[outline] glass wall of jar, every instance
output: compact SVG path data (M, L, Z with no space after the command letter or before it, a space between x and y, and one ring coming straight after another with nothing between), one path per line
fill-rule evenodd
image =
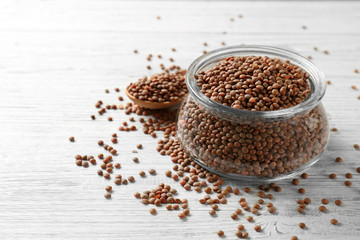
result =
M200 57L194 61L187 72L186 81L189 92L178 113L177 128L177 137L184 148L197 163L211 171L224 176L239 179L254 179L254 176L266 179L273 180L291 177L303 171L320 159L321 154L324 150L328 141L329 131L327 116L321 102L326 86L323 74L307 59L293 52L278 48L263 46L234 46L213 51ZM296 106L280 110L270 111L253 111L231 108L214 101L202 94L195 78L196 73L210 68L230 56L264 56L280 58L282 60L290 60L292 64L299 66L310 75L309 82L312 91L305 100Z

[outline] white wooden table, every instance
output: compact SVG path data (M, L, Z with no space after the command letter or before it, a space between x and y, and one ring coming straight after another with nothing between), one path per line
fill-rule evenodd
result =
M353 148L354 143L360 144L360 92L352 89L352 85L360 86L360 74L353 73L355 68L360 69L360 2L299 2L175 1L88 1L36 0L22 1L6 0L0 2L0 239L218 239L216 232L221 229L225 231L226 239L236 239L235 233L237 224L244 224L252 239L288 239L295 234L301 239L360 239L360 174L354 170L360 166L360 152ZM172 56L177 64L185 68L203 51L221 47L222 40L228 45L245 44L261 44L288 47L306 56L311 55L314 62L332 82L323 100L332 126L338 128L338 132L332 132L328 147L321 161L308 172L310 177L294 187L289 180L278 182L284 191L276 194L273 201L279 212L274 216L266 212L254 220L265 229L257 234L243 216L236 222L229 215L239 206L238 199L245 196L251 203L258 199L255 193L228 198L229 204L220 207L217 218L208 214L209 207L197 202L203 194L187 192L177 183L165 177L164 172L173 166L169 157L160 156L155 149L157 142L140 131L128 133L116 131L121 122L129 118L122 112L112 112L113 122L107 121L105 116L93 122L89 116L97 112L93 105L100 99L107 103L118 103L114 88L123 87L140 77L159 71L159 63L170 65L168 58ZM111 201L103 198L108 181L96 175L98 167L80 168L75 165L74 158L76 154L98 154L102 149L97 146L97 139L109 140L113 131L119 134L118 160L122 163L122 169L117 171L124 176L136 176L136 183L125 186L115 186ZM158 209L157 217L150 215L147 207L133 197L133 192L151 189L161 182L169 183L179 191L179 197L189 199L191 216L182 222L175 211L169 212L163 207ZM309 196L312 200L304 215L298 214L296 200ZM131 161L138 142L145 146L138 154L141 163L136 164ZM320 199L329 198L328 213L319 213ZM157 176L138 177L138 171L151 169L157 169ZM352 187L344 187L346 172L353 172ZM163 55L163 61L155 58L149 63L145 59L149 53ZM257 186L233 181L227 181L233 187ZM337 227L330 224L330 218L337 218L341 224ZM336 180L330 180L327 175L332 172L339 174ZM296 193L299 187L307 188L304 196ZM335 207L334 199L342 199L343 206ZM298 227L298 222L305 222L308 228L303 230ZM334 163L337 156L344 158L343 163ZM67 138L73 135L77 140L71 144ZM112 91L109 95L103 91L107 88ZM331 54L325 55L322 50L328 50ZM320 49L316 53L313 49L314 45ZM148 63L154 70L146 70ZM133 49L138 49L139 54L134 54ZM174 47L178 50L174 53L170 49ZM202 45L207 41L208 47Z

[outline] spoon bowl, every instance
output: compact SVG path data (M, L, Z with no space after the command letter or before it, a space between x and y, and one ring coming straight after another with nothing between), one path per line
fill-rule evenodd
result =
M184 97L180 98L178 101L172 102L166 101L168 102L155 102L140 100L131 95L126 88L125 91L125 92L129 99L131 99L133 102L142 107L150 109L162 109L169 108L175 106L179 104L183 101Z

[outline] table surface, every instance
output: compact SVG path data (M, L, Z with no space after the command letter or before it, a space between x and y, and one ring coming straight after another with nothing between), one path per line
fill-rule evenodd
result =
M226 239L236 239L235 232L238 224L244 224L252 239L288 239L295 234L301 239L360 239L360 174L355 171L360 165L360 151L354 149L353 144L360 143L360 92L351 88L352 84L360 88L360 75L353 72L360 66L360 2L330 2L212 1L84 1L40 0L18 1L0 1L0 239L218 239L216 232L221 229L225 231ZM170 57L176 59L174 63L185 68L204 51L221 47L222 40L228 45L259 44L287 47L305 56L312 56L314 62L332 83L328 87L323 102L328 114L331 126L338 128L338 132L332 132L328 146L321 160L308 171L309 179L301 179L300 186L292 186L289 179L278 182L284 191L274 194L273 202L279 211L274 216L264 211L254 219L264 230L258 234L253 230L254 223L248 223L243 216L235 222L229 216L239 206L238 199L245 196L251 204L257 200L256 192L229 197L227 205L221 206L216 218L208 215L209 207L197 202L205 193L187 192L176 182L164 175L165 171L173 167L169 157L160 155L156 150L157 141L139 131L127 133L117 131L118 126L129 117L122 111L114 111L93 121L89 117L97 112L94 105L100 99L107 103L119 103L116 97L125 95L123 89L129 83L143 76L159 72L159 64L171 65ZM108 181L96 175L98 165L87 168L76 167L74 159L75 154L96 155L102 151L96 144L99 139L110 140L112 132L118 132L119 139L117 160L123 165L117 172L125 176L135 175L136 183L114 187L111 201L103 198ZM177 217L177 212L159 208L156 216L150 215L146 206L132 196L134 192L152 189L161 182L169 184L178 190L180 198L188 198L191 214L184 222ZM303 215L298 213L296 200L305 197L313 199ZM157 176L138 177L138 171L152 168L157 169ZM254 187L259 184L226 180L226 184L239 187ZM321 198L329 198L328 213L322 213L318 210ZM352 187L344 187L346 172L353 173ZM164 59L145 60L149 53L154 55L161 54ZM139 142L145 147L136 154L131 153ZM340 223L337 227L329 223L331 218L338 219ZM307 190L305 196L296 192L301 186ZM342 199L343 205L339 207L334 204L335 199ZM339 175L333 181L327 176L333 172ZM299 222L304 222L308 228L303 230L298 227ZM345 160L341 163L333 161L338 155ZM75 143L69 143L68 136L75 136ZM141 162L137 164L131 160L136 155ZM114 122L107 121L106 116L113 116ZM120 93L113 92L116 87L122 88ZM153 70L147 70L146 65L151 65ZM138 120L135 125L142 128ZM140 54L133 54L135 48ZM107 95L104 89L111 89Z

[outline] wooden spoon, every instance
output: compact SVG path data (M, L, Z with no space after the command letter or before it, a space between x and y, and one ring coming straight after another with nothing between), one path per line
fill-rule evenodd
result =
M126 87L125 89L125 92L126 94L133 102L142 107L150 109L160 109L169 108L175 106L179 104L183 101L184 97L180 98L178 101L174 102L155 102L140 100L131 95L128 91Z

